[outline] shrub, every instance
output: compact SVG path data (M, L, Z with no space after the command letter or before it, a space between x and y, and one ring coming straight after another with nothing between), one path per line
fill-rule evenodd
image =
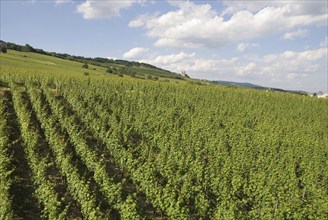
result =
M2 53L7 53L7 48L3 46L1 46L0 51Z

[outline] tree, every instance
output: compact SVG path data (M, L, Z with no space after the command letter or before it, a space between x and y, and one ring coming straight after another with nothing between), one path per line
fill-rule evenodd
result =
M83 63L85 64L81 67L87 69L89 68L89 67L87 63Z
M22 47L22 51L25 52L35 52L35 49L28 44L26 44L26 45Z
M0 47L0 52L3 53L7 53L7 48L3 46Z
M135 72L131 72L130 75L133 79L134 78L136 77L136 73Z

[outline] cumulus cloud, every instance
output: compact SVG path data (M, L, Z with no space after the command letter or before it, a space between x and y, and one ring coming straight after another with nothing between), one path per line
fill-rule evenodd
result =
M233 1L225 0L227 1L223 1L223 3L226 7L222 14L223 15L229 14L233 14L239 11L245 10L251 12L251 13L255 13L270 5L270 1L256 1L258 0L250 1Z
M328 58L327 52L326 48L319 48L314 50L307 50L299 52L293 51L287 51L276 54L270 54L262 56L257 56L226 59L210 59L198 56L196 53L188 53L182 52L174 54L156 56L138 60L138 61L148 63L176 72L186 71L188 75L197 78L206 78L212 80L224 80L249 81L270 86L277 87L286 86L286 88L290 88L294 87L287 83L296 80L303 79L307 77L326 72L323 66L319 65L319 62Z
M60 4L66 3L70 3L73 1L71 0L54 0L57 5Z
M123 55L123 58L130 59L141 58L148 50L148 48L134 47L136 48L133 48L127 52L126 51Z
M236 50L240 52L243 52L250 48L255 48L259 47L259 44L255 43L251 43L250 45L250 43L246 43L242 42L241 44L240 42L237 46Z
M303 51L302 52L288 51L278 54L273 54L262 57L262 61L261 66L263 66L259 69L259 73L264 74L274 74L276 78L280 78L283 79L285 75L288 79L294 78L298 75L302 75L315 74L320 67L317 61L323 58L327 58L327 50L323 48L318 48L320 49Z
M77 12L82 13L84 18L87 19L96 19L109 18L111 17L120 15L120 11L127 8L131 7L135 2L139 2L141 1L131 0L118 1L120 0L106 1L86 0L85 2L77 6Z
M154 60L155 63L163 64L166 65L166 64L179 63L185 60L193 59L195 57L195 53L189 54L182 52L181 52L177 54L173 54L162 56L157 56Z
M314 24L319 25L327 24L328 14L324 1L312 2L293 2L289 1L283 4L278 2L270 3L257 2L251 3L243 1L230 6L227 9L224 13L229 13L232 15L227 19L216 11L208 4L196 4L192 2L176 1L169 1L179 9L162 14L152 15L142 15L129 22L129 27L143 27L147 29L147 35L156 39L155 45L164 47L189 48L211 48L220 47L228 43L254 39L261 37L287 32L294 29ZM227 3L234 4L235 0ZM240 4L247 7L239 7Z
M110 60L117 60L118 58L117 57L107 56L106 58Z
M314 1L308 0L298 1L293 0L275 1L267 1L259 0L247 1L243 1L225 0L223 4L227 7L222 14L233 14L239 11L245 10L252 13L256 13L267 7L287 7L289 10L285 13L288 15L313 15L326 14L328 10L327 7L327 2L323 1Z
M288 79L293 79L298 76L297 75L296 73L289 73L287 76Z
M135 19L129 22L129 27L138 28L136 27L141 27L146 25L148 20L153 19L153 18L158 16L160 14L156 13L152 15L150 15L144 14L139 16Z
M161 55L153 57L149 57L146 59L138 60L141 62L148 63L176 72L187 71L193 73L201 72L205 73L216 71L218 70L218 67L223 67L236 62L237 58L233 58L229 60L222 60L208 59L197 56L195 53L190 53L180 52L180 53L165 55Z
M309 33L309 31L305 29L298 29L297 31L285 33L283 37L283 39L288 40L293 40L297 38L306 37Z
M251 62L251 63L248 64L244 66L237 67L236 70L236 74L242 76L248 74L252 74L252 70L253 72L254 70L257 65L256 64Z

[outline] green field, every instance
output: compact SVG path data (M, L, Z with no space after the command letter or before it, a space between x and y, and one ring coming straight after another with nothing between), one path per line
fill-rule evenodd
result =
M157 80L148 80L105 73L107 68L90 65L86 71L80 63L43 55L9 50L7 54L0 54L0 174L0 219L302 219L328 219L328 100L286 93L269 92L216 85L196 85L190 80L179 80L161 77ZM136 75L151 74L150 68L144 71L140 68Z
M82 68L83 62L70 61L70 60L58 58L58 57L29 52L25 52L12 50L8 50L8 53L0 53L2 67L13 67L15 66L27 70L51 73L54 74L61 73L70 74L74 74L83 75L86 71L91 75L99 76L104 75L110 77L116 75L106 73L107 68L114 68L120 71L124 74L123 70L125 69L136 74L136 77L147 79L147 76L159 77L161 79L175 79L178 75L178 74L167 71L160 69L155 69L140 65L141 66L135 66L130 63L130 66L111 63L104 64L97 62L92 62L98 65L92 65L90 61L88 64L89 68L87 69Z

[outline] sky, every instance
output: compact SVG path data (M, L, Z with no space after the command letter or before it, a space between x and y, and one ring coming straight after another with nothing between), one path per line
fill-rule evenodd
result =
M1 6L0 36L1 40L24 45L27 43L34 47L56 52L89 57L106 57L112 59L121 59L148 63L178 73L185 71L192 78L241 82L248 82L268 87L315 92L328 90L328 4L328 0L296 1L283 0L279 1L237 1L233 0L225 1L214 0L210 1L146 0L75 0L0 0Z

